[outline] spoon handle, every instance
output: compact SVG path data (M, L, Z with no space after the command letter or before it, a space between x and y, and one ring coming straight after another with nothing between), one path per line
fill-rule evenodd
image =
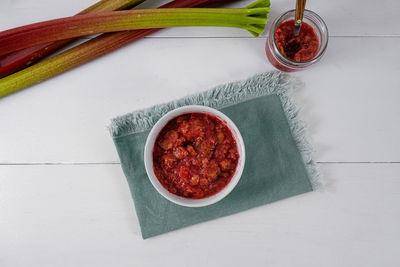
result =
M295 24L294 22L295 28L295 34L297 30L297 35L300 29L303 18L304 11L306 2L306 0L296 0L296 5L295 20Z

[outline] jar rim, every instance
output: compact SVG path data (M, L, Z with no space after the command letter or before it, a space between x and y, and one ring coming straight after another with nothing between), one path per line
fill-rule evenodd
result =
M280 58L282 60L286 63L291 65L295 65L300 67L303 66L307 66L312 64L319 60L325 52L328 44L329 34L326 24L322 18L317 14L311 10L305 9L304 14L306 18L312 21L317 22L318 25L322 25L318 29L320 33L326 35L326 40L324 43L320 42L321 47L320 47L318 52L315 57L310 60L306 61L302 61L300 62L292 60L284 56L278 48L276 44L275 36L275 32L278 26L281 19L285 16L291 13L295 13L295 9L293 9L285 12L275 19L272 25L273 27L273 31L269 33L272 34L273 47L276 51Z

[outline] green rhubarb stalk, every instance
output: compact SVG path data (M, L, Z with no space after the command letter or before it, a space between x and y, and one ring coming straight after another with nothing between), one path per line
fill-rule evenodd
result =
M43 43L106 32L113 32L140 29L193 26L233 27L246 29L256 37L263 32L267 20L266 16L270 10L268 0L260 0L245 8L224 9L218 8L179 8L136 10L109 12L81 15L37 23L5 31L0 33L0 55L2 55L28 47Z
M4 77L10 74L27 67L33 64L39 60L49 55L74 42L77 39L68 39L66 40L61 40L47 44L42 44L32 47L17 51L6 55L0 56L0 78ZM77 14L97 13L101 12L119 10L129 9L142 3L145 0L103 0L98 2L86 9Z

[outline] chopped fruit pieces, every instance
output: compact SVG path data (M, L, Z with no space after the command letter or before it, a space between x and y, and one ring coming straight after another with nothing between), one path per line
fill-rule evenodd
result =
M218 144L220 144L224 141L225 137L223 133L222 132L218 132L217 137Z
M173 148L173 153L176 158L181 159L185 158L188 155L188 151L184 148L180 146L181 147L177 147Z
M177 161L177 160L174 156L167 154L165 155L162 156L162 157L164 165L168 168L172 168Z
M219 164L222 170L225 171L229 170L235 167L234 162L233 164L232 160L228 159L225 159L221 161L220 164Z
M154 170L157 177L163 186L172 193L181 196L198 199L208 197L221 191L231 180L238 164L239 156L237 144L230 130L224 122L211 115L200 113L190 113L178 117L171 120L162 130L157 138L153 153Z
M199 178L200 176L195 174L195 175L192 176L191 181L190 181L192 186L194 186L198 184L199 182Z
M196 156L197 154L194 148L192 147L194 146L188 145L186 148L188 152L189 152L191 156Z
M167 150L171 149L175 146L174 145L178 138L178 134L176 131L172 130L165 134L164 138L159 141L159 145L160 145L162 149Z

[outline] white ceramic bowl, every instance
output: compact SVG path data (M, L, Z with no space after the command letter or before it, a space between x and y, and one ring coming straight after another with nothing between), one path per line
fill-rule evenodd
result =
M245 146L241 135L235 124L223 113L215 109L204 106L191 105L189 106L185 106L172 110L159 119L157 123L153 127L148 136L146 141L144 153L144 161L147 174L154 188L164 197L170 201L182 206L193 207L200 207L213 204L219 201L225 197L234 189L241 177L244 168L245 160ZM224 122L225 122L228 127L231 131L238 147L239 159L237 167L231 181L218 193L209 197L200 199L195 199L185 198L171 193L161 185L154 172L153 163L153 151L156 139L160 132L169 121L176 117L188 113L201 113L212 114Z

